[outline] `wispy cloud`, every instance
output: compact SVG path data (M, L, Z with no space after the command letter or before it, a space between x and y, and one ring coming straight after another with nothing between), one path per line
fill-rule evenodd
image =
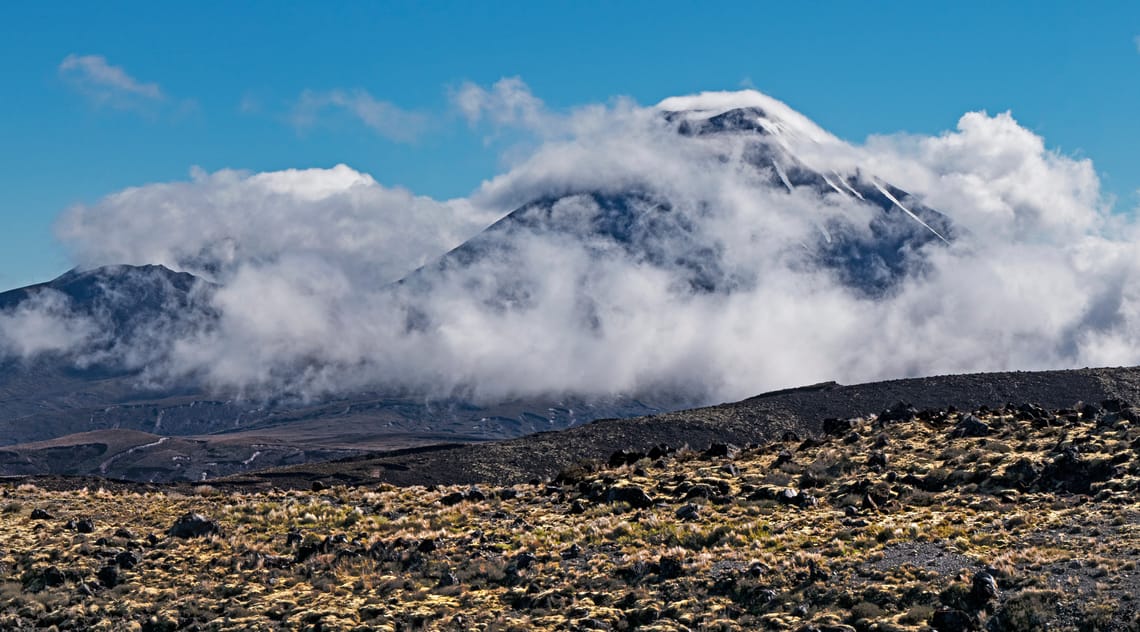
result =
M132 76L119 66L111 65L102 55L85 55L69 54L58 66L59 75L77 91L93 102L96 106L120 109L135 109L164 101L166 96L158 84L153 82L142 82Z
M389 102L375 98L365 90L360 89L349 91L337 89L324 92L307 90L302 93L292 111L291 120L295 128L302 130L310 128L318 123L322 115L331 110L338 110L350 114L378 135L397 142L413 142L427 129L429 118L423 113L403 109Z
M255 94L248 91L242 95L237 107L238 111L243 114L256 114L262 112L263 108L262 100Z
M469 124L474 126L486 119L496 126L504 127L543 128L549 123L545 106L542 100L533 95L526 83L520 77L508 77L498 80L489 90L471 82L466 82L452 93L452 101Z

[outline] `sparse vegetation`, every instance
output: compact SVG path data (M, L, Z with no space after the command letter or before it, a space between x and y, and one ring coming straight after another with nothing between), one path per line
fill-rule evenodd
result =
M713 446L709 451L662 449L652 458L630 452L605 463L579 463L552 481L501 487L319 486L303 490L236 491L223 485L159 489L49 489L30 485L4 486L0 528L0 629L115 630L606 630L950 630L1137 630L1140 587L1140 431L1133 412L1048 413L1026 407L965 413L921 412L891 420L858 419L821 441L795 438L753 447ZM208 522L199 535L176 538L171 526L195 513Z

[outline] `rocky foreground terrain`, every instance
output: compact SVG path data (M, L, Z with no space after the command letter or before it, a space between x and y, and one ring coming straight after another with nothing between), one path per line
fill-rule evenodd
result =
M659 446L631 451L618 444L606 459L582 461L536 483L399 487L386 482L333 487L318 481L305 490L125 486L55 490L25 482L5 484L0 509L0 629L117 630L752 630L1140 630L1140 411L1118 400L1049 411L1031 404L965 411L894 406L877 415L824 421L818 436L788 434L756 445Z

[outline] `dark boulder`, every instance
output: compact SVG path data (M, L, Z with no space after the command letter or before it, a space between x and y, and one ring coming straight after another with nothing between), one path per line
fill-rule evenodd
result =
M474 487L467 491L466 500L473 502L481 502L487 500L486 494L477 488Z
M844 435L856 428L856 422L852 419L828 418L823 420L822 430L825 435L834 436L839 436Z
M496 493L497 497L501 500L510 500L514 499L518 497L518 491L511 487L505 487L500 489Z
M785 464L793 462L794 457L790 450L781 450L778 454L776 459L772 465L773 468L777 468Z
M789 488L777 493L776 500L782 504L802 508L812 507L818 504L817 498L800 490L791 489Z
M890 423L904 422L913 420L918 416L919 412L914 406L909 403L900 401L878 414L877 421L880 425Z
M302 563L316 555L330 552L330 538L319 539L317 536L309 535L300 544L294 554L293 563Z
M53 587L57 587L63 585L66 580L65 574L58 568L54 566L50 566L39 573L37 577L33 577L33 583L37 578L40 586Z
M185 539L213 535L220 535L222 531L218 523L194 512L188 512L180 517L168 530L168 536Z
M1007 487L1013 487L1024 490L1030 488L1038 479L1041 473L1041 467L1027 458L1024 457L1007 467L1003 476L998 479L1001 483Z
M515 556L513 562L514 567L518 570L525 570L531 567L537 560L536 556L532 553L524 550Z
M707 458L735 458L740 451L738 447L732 444L719 442L711 444L703 453L703 456Z
M644 453L622 449L615 452L608 458L608 465L611 469L634 464L647 456Z
M1118 413L1132 408L1131 404L1125 401L1118 399L1109 399L1101 402L1100 405L1105 411L1112 413Z
M698 506L693 504L689 503L680 507L675 513L675 515L678 519L688 521L698 520L700 517L700 512Z
M448 494L440 498L439 502L445 506L453 506L458 504L467 500L467 494L462 491L457 491Z
M1093 484L1111 479L1119 474L1118 468L1107 460L1083 458L1075 447L1069 447L1045 466L1038 480L1038 486L1044 490L1051 491L1058 489L1077 494L1089 494Z
M54 516L45 510L37 508L32 511L30 516L32 520L49 520L54 518Z
M990 426L972 414L968 414L963 417L951 432L951 437L957 438L970 437L982 437L991 434L992 430Z
M960 610L948 608L942 608L934 612L930 621L930 625L939 632L971 632L978 629L977 624L973 617Z
M674 449L666 444L658 444L650 449L647 455L649 459L656 460L674 453Z
M686 490L683 497L684 500L690 500L696 498L703 498L708 499L713 497L719 495L718 490L713 488L710 484L698 483L690 486L685 486Z
M674 579L680 577L683 571L683 564L679 559L668 556L661 556L657 564L657 574L660 579L665 580Z
M992 610L992 606L1000 599L1000 591L993 575L985 571L980 571L973 576L971 588L968 598L970 605L976 610Z
M647 626L660 619L661 615L661 611L657 608L652 606L647 606L626 611L624 617L625 622L629 629L638 629L636 628Z
M648 575L659 573L661 567L656 563L638 560L628 566L620 567L614 570L617 577L621 578L628 583L639 583Z
M125 551L118 553L115 557L115 562L117 566L125 570L129 570L135 567L141 561L138 555L131 551Z
M889 461L887 454L877 450L870 453L867 460L867 466L874 468L879 468L883 469L887 468Z
M622 502L627 503L634 508L640 509L652 507L655 501L652 497L639 487L631 485L625 485L610 487L605 496L605 502Z
M99 569L97 573L97 578L102 585L108 588L112 588L121 583L121 577L119 567L114 565L106 565Z
M88 518L81 518L83 519L69 521L66 526L71 529L79 533L89 534L94 532L95 528L94 522Z

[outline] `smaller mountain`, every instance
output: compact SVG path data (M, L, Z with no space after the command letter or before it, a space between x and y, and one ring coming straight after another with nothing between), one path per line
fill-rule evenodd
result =
M0 312L16 309L48 294L54 294L63 299L72 316L94 320L101 326L101 338L127 345L137 338L159 327L177 327L179 323L198 323L214 314L208 305L213 285L187 272L177 272L160 265L112 265L85 270L73 269L50 281L0 293Z
M159 266L116 266L70 271L51 281L0 294L0 314L37 310L42 316L90 323L90 339L66 353L41 353L30 358L0 357L0 447L0 475L57 474L104 476L142 481L204 480L259 469L328 460L380 451L501 439L578 425L603 417L630 417L678 407L674 402L612 397L538 397L477 404L458 397L431 399L379 385L374 391L340 393L317 401L283 397L273 398L241 397L224 389L208 389L191 377L156 383L144 378L148 362L161 359L171 343L215 324L219 315L209 302L217 286L193 275Z

